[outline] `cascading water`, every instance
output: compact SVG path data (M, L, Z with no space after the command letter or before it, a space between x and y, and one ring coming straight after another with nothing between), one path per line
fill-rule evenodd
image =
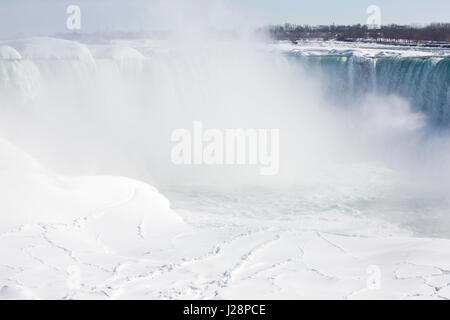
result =
M426 57L368 57L323 55L325 56L308 56L294 55L294 61L303 65L307 71L322 75L321 79L324 84L324 90L329 97L337 99L346 104L352 104L368 93L383 94L394 94L406 98L411 104L414 110L423 112L431 118L435 123L446 125L450 122L450 58Z
M379 58L376 63L376 82L377 88L381 93L398 94L405 97L409 100L416 110L423 111L431 116L431 118L437 122L447 124L450 120L450 58L405 58L401 59L385 58Z

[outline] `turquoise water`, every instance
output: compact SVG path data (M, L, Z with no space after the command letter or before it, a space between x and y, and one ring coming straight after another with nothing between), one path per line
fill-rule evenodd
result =
M337 99L344 104L350 104L356 102L366 93L385 94L395 94L405 98L410 102L414 110L423 112L435 122L441 124L448 125L450 121L450 58L423 57L406 57L398 58L392 57L372 58L337 56L291 56L289 60L302 65L308 72L316 74L320 79L326 94L329 98Z
M308 216L320 219L336 219L342 215L350 215L357 219L378 219L412 232L415 236L422 237L450 238L450 220L448 216L449 200L444 196L433 195L410 190L395 190L390 187L373 190L365 188L344 188L335 185L303 186L283 188L249 187L230 188L205 186L175 186L162 188L162 193L170 200L172 209L237 217L244 217L256 219L271 219L275 221L294 221L298 218Z

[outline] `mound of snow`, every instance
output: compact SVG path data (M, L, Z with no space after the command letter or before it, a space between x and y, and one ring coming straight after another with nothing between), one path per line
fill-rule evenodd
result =
M95 45L90 47L90 49L96 59L103 59L114 62L117 65L124 71L133 73L140 72L142 69L144 57L140 52L133 48L125 46L115 45Z
M30 59L42 59L49 60L53 59L60 60L78 60L94 66L95 62L89 49L84 45L73 41L51 38L31 38L27 39L15 40L5 44L16 49L20 53L23 58Z
M22 58L19 52L10 46L0 45L0 59L13 60L19 60Z
M144 183L121 177L61 177L47 171L28 155L8 142L0 140L0 193L2 197L0 204L0 233L8 232L20 226L39 223L40 224L71 223L75 220L93 215L106 215L97 228L104 234L115 233L119 242L125 241L116 234L126 235L128 233L135 235L139 226L140 230L139 237L164 233L182 224L181 218L170 210L168 200L158 193L156 189ZM127 231L127 227L133 229Z
M173 247L171 243L173 236L185 231L186 226L182 219L170 209L168 200L149 185L130 179L119 177L61 177L47 171L31 157L13 145L0 139L0 242L0 299L24 299L69 298L81 291L71 273L80 270L82 283L94 281L99 285L99 289L94 291L95 297L105 297L105 289L101 283L107 279L112 279L120 266L141 258L148 262L149 254L153 258L158 256L160 250Z

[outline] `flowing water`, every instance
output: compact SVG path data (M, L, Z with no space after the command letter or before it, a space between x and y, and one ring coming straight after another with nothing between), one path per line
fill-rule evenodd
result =
M310 72L319 72L323 74L324 89L329 97L342 99L348 103L357 99L368 93L385 94L394 94L406 98L411 104L414 110L421 111L428 115L434 121L439 124L447 125L450 120L449 108L450 102L450 58L436 57L389 57L373 58L347 57L328 55L326 56L294 56L295 61L302 64Z

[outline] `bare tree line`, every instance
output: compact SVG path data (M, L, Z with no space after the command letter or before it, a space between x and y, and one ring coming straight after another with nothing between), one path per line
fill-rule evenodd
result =
M450 43L450 23L434 23L423 27L403 25L386 25L382 26L378 29L372 29L365 25L358 24L356 25L340 25L320 26L298 25L290 24L269 26L266 31L275 39L280 40L289 40L294 42L298 40L307 39L335 40L342 41L354 41L361 40L406 42L413 43Z

